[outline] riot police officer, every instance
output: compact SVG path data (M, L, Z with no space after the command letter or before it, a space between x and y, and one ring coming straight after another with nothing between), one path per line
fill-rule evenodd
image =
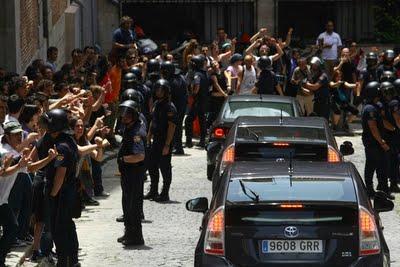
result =
M388 192L389 190L387 183L387 177L384 160L384 153L390 150L389 146L382 136L384 129L383 121L378 104L381 96L380 83L374 81L367 84L365 93L366 103L362 112L362 129L363 127L362 139L365 150L366 159L365 162L365 170L364 177L368 195L372 197L376 194L373 185L373 175L376 170L378 181L378 189Z
M160 63L158 60L154 59L150 59L147 63L147 72L144 84L149 88L152 96L155 102L153 85L160 79Z
M200 147L205 147L205 141L207 129L206 116L208 100L209 88L209 80L207 76L206 67L207 63L206 58L202 55L196 55L191 58L191 62L192 68L195 71L193 80L191 84L191 94L193 95L194 101L190 109L185 121L186 147L192 147L193 125L194 118L197 116L199 120L200 128L200 141L198 145Z
M362 89L361 92L361 96L354 99L354 104L357 105L361 104L363 100L365 97L366 90L365 88L367 84L373 81L378 81L377 71L378 63L378 58L376 54L372 52L371 52L366 55L366 65L367 65L366 69L362 70L360 73L360 79L361 85L360 85Z
M122 92L121 97L120 99L121 103L127 100L132 100L139 104L139 105L142 111L144 104L144 98L142 94L137 90L130 88L129 88Z
M328 76L323 69L322 62L318 57L313 57L310 62L311 66L312 77L310 81L303 85L303 87L310 90L314 92L314 111L318 116L323 117L329 121L330 109L330 97Z
M396 79L393 83L393 85L396 91L396 95L397 95L396 99L399 100L400 94L400 78L398 79Z
M151 145L151 149L149 163L149 172L151 180L150 190L144 199L151 199L160 202L169 201L169 190L172 178L171 155L173 138L176 126L177 116L176 108L170 100L170 86L167 80L161 79L154 86L157 99L154 104L151 121L147 137L147 144ZM159 168L163 177L163 186L161 194L158 196ZM151 144L151 138L154 142Z
M393 65L394 64L395 54L393 50L389 49L384 52L383 61L381 65L377 68L377 75L379 79L385 71L390 71L394 73L396 71Z
M122 82L122 88L121 92L122 92L130 88L135 88L137 83L138 83L138 79L136 75L134 73L128 72L127 73L123 75Z
M53 109L44 114L47 126L47 130L54 142L58 155L54 161L47 166L46 173L46 191L49 195L50 217L50 223L51 233L55 244L58 259L57 266L80 266L78 262L78 241L75 224L73 220L74 214L80 213L80 207L75 205L78 198L76 175L76 171L78 159L78 151L77 146L74 140L69 134L70 132L67 114L63 109Z
M150 116L150 110L151 92L150 88L143 83L143 76L142 71L138 66L134 66L130 69L130 73L134 74L136 78L133 82L132 87L129 87L138 91L142 94L143 98L143 103L141 111L144 115L146 118L146 120L149 120Z
M385 153L385 158L386 168L387 174L390 180L390 192L399 193L400 189L397 184L399 177L399 161L398 156L400 149L400 134L398 126L400 121L400 105L398 100L396 99L397 95L395 88L392 83L386 81L380 84L383 97L382 96L382 101L384 109L383 112L383 116L384 128L383 137L388 143L390 147L389 151Z
M379 78L381 83L386 82L388 82L393 83L396 79L396 78L395 74L391 71L384 71Z
M186 109L187 103L187 86L185 78L181 75L176 73L176 69L174 64L170 61L164 61L161 65L161 69L160 71L163 78L169 81L171 88L171 101L175 106L177 110L177 123L174 138L174 148L173 153L179 155L183 155L184 153L182 142L182 135L183 121Z
M261 71L258 79L255 85L257 95L258 94L276 94L283 95L283 93L282 89L280 85L277 81L276 76L272 69L272 60L270 57L266 56L261 56L258 61L258 67Z
M125 231L124 235L116 240L126 246L136 246L144 244L141 221L141 204L143 200L143 178L145 174L145 166L144 162L145 156L145 148L143 140L144 130L143 123L139 118L139 105L135 102L131 100L126 100L119 105L119 109L121 122L125 127L123 134L122 142L118 154L118 165L121 176L122 198L122 203Z

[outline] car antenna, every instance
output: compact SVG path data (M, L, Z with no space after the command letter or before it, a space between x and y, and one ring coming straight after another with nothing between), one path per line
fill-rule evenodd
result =
M279 122L281 126L283 123L283 111L284 110L280 109L280 119Z
M292 183L293 169L293 159L292 152L290 152L289 155L289 167L288 171L290 182L290 187L292 187Z

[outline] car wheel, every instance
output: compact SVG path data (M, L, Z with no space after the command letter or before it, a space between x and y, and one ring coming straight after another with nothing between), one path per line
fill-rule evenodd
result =
M210 181L212 181L213 174L215 169L215 166L213 165L207 165L207 179Z

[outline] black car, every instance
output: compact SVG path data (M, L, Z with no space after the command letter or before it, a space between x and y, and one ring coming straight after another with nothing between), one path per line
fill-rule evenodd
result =
M215 166L215 159L228 133L236 118L240 116L263 116L261 117L269 116L298 117L302 115L297 101L295 98L282 96L270 95L238 95L236 96L229 96L224 103L218 116L210 130L209 142L206 148L207 152L207 178L211 181Z
M324 118L318 117L238 117L233 125L219 153L216 158L216 167L212 178L213 186L213 191L215 191L221 176L226 166L235 161L263 161L267 160L278 161L292 160L338 162L343 161L343 155L349 155L354 152L351 142L345 142L339 151L336 141L328 124Z
M339 163L288 161L290 162L235 162L224 172L221 185L213 197L209 208L207 198L190 199L186 204L188 211L204 212L200 236L195 253L195 266L311 266L330 266L375 267L390 266L390 253L384 237L378 212L393 210L393 202L387 199L387 195L380 191L375 197L373 206L368 197L365 186L358 172L352 163L344 162Z

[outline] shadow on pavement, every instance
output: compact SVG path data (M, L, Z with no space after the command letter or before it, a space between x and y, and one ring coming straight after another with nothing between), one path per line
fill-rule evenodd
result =
M144 245L142 246L132 246L124 247L125 250L151 250L154 248Z

